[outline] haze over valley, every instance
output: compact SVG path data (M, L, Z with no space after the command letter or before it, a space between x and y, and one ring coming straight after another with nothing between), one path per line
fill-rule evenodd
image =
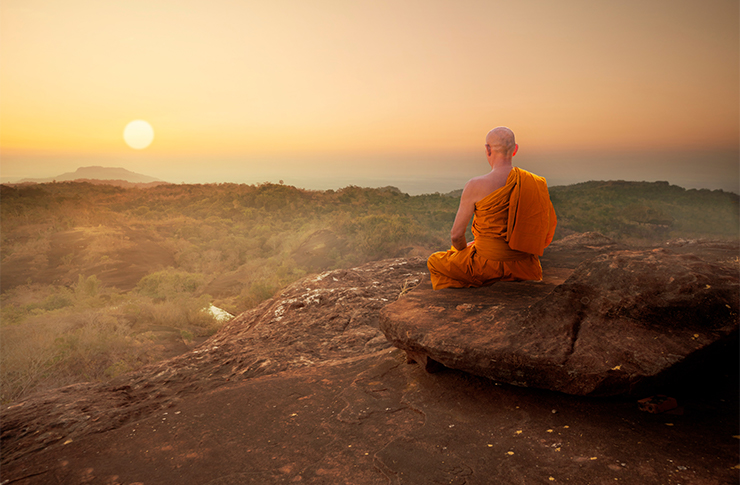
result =
M394 187L368 188L349 186L337 190L313 191L282 184L139 184L135 186L59 181L55 183L2 185L2 244L0 248L3 269L1 283L3 401L16 400L32 392L84 380L104 380L191 349L223 325L207 312L211 304L236 315L259 304L303 276L388 258L422 256L449 247L449 231L460 199L453 193L410 196ZM549 189L558 215L557 240L576 233L595 231L615 240L641 246L678 238L710 238L736 242L738 231L738 195L726 192L680 188L667 183L596 181ZM114 169L113 176L141 177Z

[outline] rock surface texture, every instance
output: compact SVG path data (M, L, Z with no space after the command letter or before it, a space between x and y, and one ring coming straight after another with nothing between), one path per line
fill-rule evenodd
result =
M694 255L677 253L666 249L610 251L581 263L565 281L546 277L543 282L497 283L488 287L462 291L453 289L433 291L428 281L383 310L381 328L392 343L431 371L442 365L518 386L541 388L578 395L603 396L646 392L672 373L670 369L737 342L739 294L737 266L707 262Z
M335 361L376 352L391 346L378 328L379 310L411 285L417 285L425 273L425 262L418 258L410 260L400 259L367 264L358 268L328 272L306 278L289 286L280 295L233 319L216 334L195 350L106 383L82 383L53 390L3 408L2 431L2 462L93 432L107 431L163 408L174 406L186 396L199 394L233 382L317 364L330 364Z
M411 301L425 291L422 281L426 274L425 259L394 259L304 278L264 304L237 317L195 350L108 383L80 384L46 392L2 407L0 484L193 484L204 485L301 483L322 484L511 484L554 483L737 484L738 387L736 362L668 390L677 400L684 414L656 415L639 411L635 398L589 398L503 384L451 368L431 375L418 365L408 365L403 351L393 348L379 329L380 312L395 301ZM549 279L545 283L513 285L494 313L516 306L534 313L543 291L560 292L582 260L614 261L612 252L626 249L597 234L585 234L554 244L542 259ZM682 240L670 254L697 275L706 264L719 276L737 256L737 247ZM457 312L461 315L483 314L477 291L449 293L459 299L447 309L437 301L423 311ZM608 291L564 299L586 312L611 304ZM706 345L704 334L725 331L702 318L689 345ZM636 290L618 315L630 319L640 304ZM687 306L694 297L715 301L719 293L685 294ZM543 349L557 356L567 341ZM621 263L640 267L628 252ZM643 253L662 261L668 252ZM650 281L639 281L640 288L652 289ZM699 253L703 261L680 254ZM694 286L678 281L675 289ZM588 324L583 318L578 335Z

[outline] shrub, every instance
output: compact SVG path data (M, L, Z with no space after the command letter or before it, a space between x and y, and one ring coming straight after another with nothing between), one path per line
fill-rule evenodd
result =
M247 309L255 307L264 301L270 298L278 291L279 287L276 285L263 281L258 281L253 283L243 290L240 295L239 300L240 305Z
M75 295L78 300L83 300L87 298L91 298L97 296L100 285L100 281L98 280L97 276L93 275L86 277L81 274L78 277L78 281L74 287Z
M203 275L198 273L190 273L169 268L165 270L160 271L144 276L137 285L137 290L140 294L154 299L167 300L172 300L185 295L191 295L201 288L204 283L205 279Z
M36 391L57 387L77 382L93 380L104 380L121 373L125 369L134 369L148 362L142 359L143 348L130 336L130 328L124 320L103 310L86 310L75 313L47 313L29 318L24 324L3 328L3 338L1 342L0 373L3 383L0 399L4 402L15 400Z

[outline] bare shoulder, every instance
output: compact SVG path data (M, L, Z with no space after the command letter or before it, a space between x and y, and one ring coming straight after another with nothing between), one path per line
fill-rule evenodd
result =
M470 179L465 185L463 191L462 198L475 202L479 200L487 195L487 186L485 176L479 176Z
M493 192L499 189L505 185L508 178L509 172L499 172L493 171L487 174L472 178L466 184L463 191L463 197L474 203L486 197Z

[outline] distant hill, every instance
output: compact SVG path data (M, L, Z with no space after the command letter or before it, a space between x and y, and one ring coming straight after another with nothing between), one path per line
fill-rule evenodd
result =
M25 178L16 183L47 183L55 181L59 182L80 180L91 181L97 180L104 181L122 181L137 184L146 184L154 182L165 183L161 179L133 172L120 167L88 166L90 167L80 167L74 172L67 172L55 177L43 178Z

